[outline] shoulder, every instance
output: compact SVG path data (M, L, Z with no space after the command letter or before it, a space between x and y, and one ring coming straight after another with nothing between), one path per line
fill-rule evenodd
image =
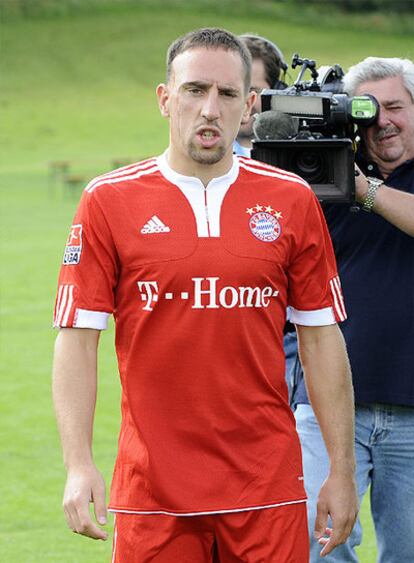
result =
M159 172L159 169L156 156L136 163L125 166L98 176L92 179L85 188L86 193L90 194L102 189L103 185L107 187L112 186L119 188L128 186L140 178L149 177Z
M298 175L292 172L249 158L240 156L238 157L240 169L252 178L253 177L259 177L269 185L273 185L275 187L285 186L294 187L300 191L304 191L309 192L311 189L308 183Z

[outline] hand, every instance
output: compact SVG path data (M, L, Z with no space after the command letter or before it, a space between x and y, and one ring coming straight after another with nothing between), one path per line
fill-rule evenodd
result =
M359 504L355 482L353 475L349 476L331 474L324 483L320 491L317 506L317 512L314 536L323 547L320 553L322 557L327 555L333 551L337 545L343 544L349 536L353 528L358 514ZM327 528L328 518L328 514L331 518L332 522L332 528Z
M368 188L368 182L366 177L361 171L357 165L355 165L355 192L356 200L361 203L365 200L367 194Z
M68 526L75 532L89 537L95 539L107 540L108 534L94 523L91 517L89 509L89 503L93 502L96 521L101 525L106 524L106 515L105 484L104 479L94 465L91 465L69 470L63 498L63 506Z

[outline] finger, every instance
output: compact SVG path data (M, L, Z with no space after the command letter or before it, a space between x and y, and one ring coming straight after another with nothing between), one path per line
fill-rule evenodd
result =
M72 531L75 531L75 527L72 516L71 512L64 504L63 508L67 525Z
M333 551L337 545L337 544L332 543L332 539L330 538L324 538L318 541L325 544L323 548L320 553L320 557L324 557Z
M321 543L326 543L329 539L329 538L332 534L332 528L326 528L324 532L324 536L320 538L319 538L318 542Z
M347 537L342 529L337 530L328 528L327 527L326 536L318 540L320 544L324 546L320 553L322 557L327 555L333 551L336 547L346 541Z
M332 534L332 529L330 528L326 528L324 534L324 536L320 537L318 540L319 545L323 547L328 544L330 537ZM320 555L323 555L323 548L320 553Z
M64 510L69 528L75 532L89 537L95 539L107 540L108 535L105 531L100 529L92 520L89 510L89 499L80 494L76 494L70 499L66 499L64 503Z
M65 494L63 502L63 508L66 520L68 526L72 531L76 532L79 527L78 511L74 500L67 498Z
M328 520L328 512L322 505L318 504L317 507L317 512L315 521L314 532L314 537L317 539L321 538L324 534L327 528Z
M108 534L94 523L91 517L89 510L89 506L87 507L82 506L82 507L78 509L76 531L78 533L93 539L107 540Z

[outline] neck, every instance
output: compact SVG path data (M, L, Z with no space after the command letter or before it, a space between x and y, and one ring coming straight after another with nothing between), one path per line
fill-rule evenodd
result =
M398 165L392 164L394 165L387 165L387 163L377 163L379 171L380 171L382 177L385 179L389 176Z
M382 177L385 179L399 166L411 158L414 158L414 156L405 155L402 159L401 157L398 161L389 162L383 161L376 161L378 168L381 173Z
M250 137L246 137L244 136L242 137L237 137L237 142L242 146L246 148L251 149L253 145L252 146L252 141Z
M198 178L205 187L207 186L212 179L222 176L229 172L233 164L233 156L232 151L228 151L220 161L210 164L197 162L189 157L182 158L182 155L177 154L170 145L167 152L167 161L170 167L177 173L186 176Z

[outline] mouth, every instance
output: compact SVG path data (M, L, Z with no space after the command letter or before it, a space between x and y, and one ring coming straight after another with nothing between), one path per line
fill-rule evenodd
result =
M203 148L211 148L217 144L221 138L221 134L218 128L210 127L202 127L196 130L196 136Z
M398 135L399 131L394 129L390 130L383 130L378 133L376 137L376 142L381 143L385 143L388 141L393 139Z

